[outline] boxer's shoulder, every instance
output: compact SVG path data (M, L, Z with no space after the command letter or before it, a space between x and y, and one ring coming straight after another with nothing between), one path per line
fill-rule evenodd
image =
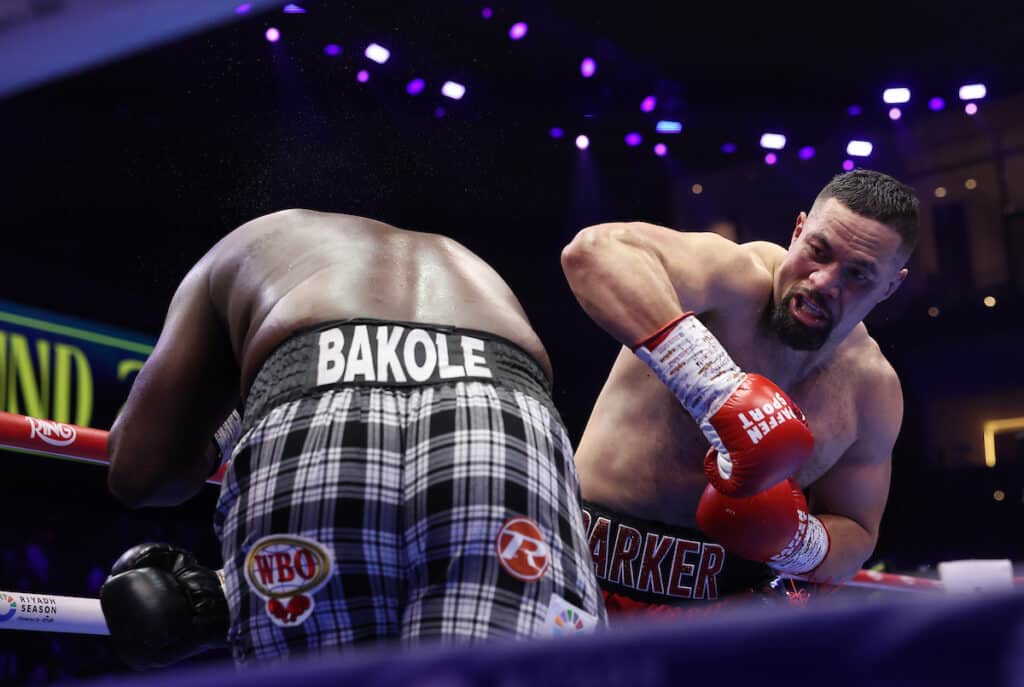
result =
M854 399L861 427L874 431L898 422L902 414L903 399L902 388L897 372L885 356L876 340L871 337L864 325L860 324L853 330L837 356L836 367L848 384L850 395Z

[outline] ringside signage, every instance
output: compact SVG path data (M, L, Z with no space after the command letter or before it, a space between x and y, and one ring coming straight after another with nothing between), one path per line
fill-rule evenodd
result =
M142 335L0 300L0 410L52 421L34 423L30 431L42 442L55 446L64 446L74 441L65 423L106 429L111 425L125 399L137 373L153 349L154 339Z

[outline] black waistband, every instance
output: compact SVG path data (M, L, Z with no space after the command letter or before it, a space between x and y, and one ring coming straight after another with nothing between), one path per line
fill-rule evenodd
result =
M530 354L512 342L490 333L432 324L361 319L322 323L297 331L273 350L261 367L247 395L244 417L248 425L273 407L318 390L352 386L391 387L412 387L478 381L523 391L543 402L557 415L551 396L550 383L539 364Z
M582 506L585 527L597 577L602 588L645 602L670 605L716 600L722 596L757 589L777 576L766 565L735 556L697 529L680 527L623 515L584 500Z

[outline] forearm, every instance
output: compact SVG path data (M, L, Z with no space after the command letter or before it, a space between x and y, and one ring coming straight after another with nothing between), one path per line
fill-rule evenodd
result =
M632 347L681 313L682 307L659 253L626 224L603 224L583 229L562 252L562 266L572 291L582 307L595 322L623 344Z
M205 450L198 449L187 451L195 458L187 461L182 459L182 453L171 449L163 450L149 442L141 442L129 434L116 422L109 435L110 468L108 474L108 488L119 501L132 508L151 506L172 506L185 502L198 492L213 469L218 453L216 445L211 441L206 443Z
M851 578L871 555L877 539L861 525L855 521L843 516L823 514L817 516L829 531L830 546L827 556L809 577L812 581L838 583Z

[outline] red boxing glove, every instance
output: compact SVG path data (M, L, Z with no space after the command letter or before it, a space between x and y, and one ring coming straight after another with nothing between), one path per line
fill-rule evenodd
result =
M715 413L700 425L712 445L704 458L704 472L709 481L719 492L734 497L748 497L762 492L792 476L809 460L813 452L814 440L802 411L789 397L770 380L757 374L748 374Z
M633 350L673 392L700 428L712 447L705 459L705 473L711 483L722 493L735 497L750 496L762 492L794 474L813 454L813 438L803 414L787 395L768 379L759 375L745 373L738 367L712 333L691 313L684 313L636 346Z
M700 529L723 546L727 551L752 560L764 562L779 572L795 575L807 574L818 567L827 555L830 547L830 538L827 528L818 518L807 512L807 504L802 492L794 480L788 479L768 490L750 498L731 498L720 493L711 485L707 486L697 508L697 521Z

